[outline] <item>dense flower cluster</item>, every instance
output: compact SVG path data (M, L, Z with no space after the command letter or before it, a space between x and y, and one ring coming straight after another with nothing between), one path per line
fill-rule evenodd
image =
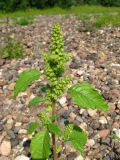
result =
M70 136L73 130L73 124L68 124L64 130L64 132L63 136L65 141L69 141Z
M46 113L42 112L39 114L39 115L41 123L43 124L41 125L47 125L51 123L52 122L50 118L48 117Z
M64 53L64 42L62 32L60 27L59 24L55 24L52 31L51 38L51 44L50 48L49 53L45 53L44 55L45 69L44 67L45 74L50 83L50 86L47 91L46 96L48 97L49 101L53 102L53 101L57 99L57 97L61 95L64 91L64 89L68 83L69 83L70 79L69 77L63 77L63 74L66 68L66 63L70 58L69 53L68 55L65 51Z

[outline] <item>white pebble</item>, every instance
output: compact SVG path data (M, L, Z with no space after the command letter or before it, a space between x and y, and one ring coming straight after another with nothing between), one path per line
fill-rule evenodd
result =
M31 159L23 155L21 155L17 157L16 156L15 160L29 160Z
M66 97L62 97L62 98L58 100L61 105L64 105L65 104L67 100L66 101Z
M84 160L84 158L80 155L76 158L74 159L76 160Z
M107 119L103 116L101 116L99 120L100 123L103 124L107 124Z
M20 129L18 133L21 134L27 134L27 130L25 129Z

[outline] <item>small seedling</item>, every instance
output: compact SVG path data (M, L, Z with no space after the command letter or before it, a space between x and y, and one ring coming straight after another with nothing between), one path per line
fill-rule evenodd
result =
M73 103L83 108L101 109L103 111L108 111L108 106L104 99L95 88L91 85L87 83L83 82L75 84L70 87L68 87L71 80L70 76L65 76L66 66L66 62L70 60L70 55L64 51L64 44L62 32L59 24L55 24L52 31L51 38L51 43L50 48L48 53L43 53L44 63L44 75L48 82L41 90L44 90L45 93L43 97L36 97L31 100L28 105L30 108L37 104L45 104L49 109L45 110L51 112L51 116L45 112L41 112L39 115L40 122L33 122L29 124L28 130L29 134L35 133L36 130L43 125L44 129L35 134L31 141L30 148L31 155L32 159L47 159L52 154L51 149L53 152L53 159L56 160L58 159L57 152L57 147L56 136L61 137L59 138L65 142L70 141L74 148L82 154L84 150L84 146L87 140L87 134L79 127L69 122L65 122L65 129L62 131L57 122L58 116L56 112L56 107L57 107L56 103L59 97L66 91L70 94L73 100ZM28 87L30 85L36 80L38 80L41 74L39 70L33 69L29 69L20 74L19 78L16 83L14 91L14 98L16 98L19 93L25 91Z
M14 39L10 38L9 39L9 40L7 44L4 44L6 45L2 48L1 53L2 57L5 58L22 58L23 56L23 45L21 43Z
M23 45L17 40L16 40L14 36L12 36L11 32L10 34L8 27L9 29L9 17L7 17L6 20L6 32L4 46L1 47L0 55L4 58L19 58L23 57L23 50L24 52Z

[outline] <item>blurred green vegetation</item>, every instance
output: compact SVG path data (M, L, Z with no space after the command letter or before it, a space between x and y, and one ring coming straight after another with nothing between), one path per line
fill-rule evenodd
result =
M13 12L7 12L9 13L0 12L0 17L2 18L3 16L3 18L8 16L12 18L19 17L26 17L38 15L53 15L62 14L64 15L69 14L73 14L80 15L78 14L88 13L90 14L97 13L95 14L100 13L104 14L107 13L120 13L120 7L109 7L97 6L93 6L85 5L83 6L78 6L67 9L59 8L60 7L48 8L44 9L28 8L29 9Z
M24 49L22 44L17 40L9 37L9 35L5 35L8 36L6 38L8 39L3 47L0 48L1 49L0 54L3 58L9 58L7 59L16 58L22 58L23 56Z
M5 11L3 12L8 12L12 11L11 12L19 10L24 10L28 8L35 8L39 9L55 7L57 6L63 8L69 8L74 6L85 5L87 4L92 5L98 5L109 6L113 6L120 7L120 0L0 0L0 10Z
M110 25L116 26L120 26L120 7L106 7L102 6L84 5L80 5L82 6L77 6L70 8L64 8L56 7L43 9L29 8L25 10L19 10L14 12L10 12L6 13L0 12L0 18L2 19L6 19L4 18L8 17L13 19L13 23L21 25L25 25L32 24L34 21L35 16L40 15L64 15L65 18L68 18L71 14L75 15L78 20L88 20L92 23L86 27L91 30L92 27L100 27ZM1 24L2 22L2 21L0 22Z
M94 22L95 27L101 27L110 25L115 26L120 26L120 13L116 14L106 14L102 15L97 18L96 19L95 24Z

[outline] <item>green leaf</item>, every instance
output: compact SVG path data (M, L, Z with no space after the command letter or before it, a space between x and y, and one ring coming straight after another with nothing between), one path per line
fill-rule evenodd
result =
M62 132L58 125L51 123L52 124L48 124L48 130L53 133L59 136L62 136Z
M75 104L80 105L80 107L87 108L97 109L101 109L102 111L106 111L108 110L108 106L105 100L104 99L95 88L91 85L87 83L81 82L83 83L79 83L74 85L70 88L69 89L68 91L72 97Z
M41 97L36 97L34 98L29 102L28 106L31 107L34 105L41 103L39 102L44 102L45 100L45 98Z
M31 142L30 149L31 155L33 160L34 159L44 159L48 158L51 152L50 151L50 137L48 131L41 131L41 132L35 135L35 137L33 137Z
M77 150L78 150L82 155L84 151L84 147L87 141L87 137L88 137L86 133L79 127L78 126L74 126L73 129L72 133L70 135L70 140L72 143L73 147Z
M30 69L32 70L27 70L22 72L19 77L19 78L16 83L14 90L14 98L16 98L19 93L20 92L24 92L27 88L27 87L33 83L33 81L37 80L38 78L39 80L40 72L39 71L35 69Z
M31 122L28 127L28 133L31 134L39 127L39 123L35 122Z

